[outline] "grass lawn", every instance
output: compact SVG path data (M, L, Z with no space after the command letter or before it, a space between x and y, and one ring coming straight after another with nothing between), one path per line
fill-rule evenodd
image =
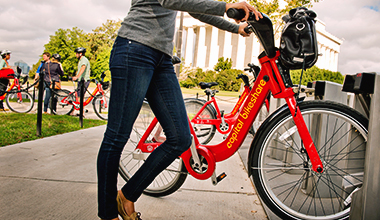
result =
M74 117L66 115L43 115L42 120L41 135L40 137L36 135L37 127L37 115L35 114L4 113L1 113L0 116L0 147L4 146L37 139L56 135L74 131L106 124L106 121L101 120L87 119L83 119L83 128L81 128L78 117Z

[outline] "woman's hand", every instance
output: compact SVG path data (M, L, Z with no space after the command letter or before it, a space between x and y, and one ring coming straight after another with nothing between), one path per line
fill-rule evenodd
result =
M251 33L246 33L244 30L244 28L248 26L248 23L243 23L239 25L239 29L238 32L241 36L245 37L249 37Z
M241 20L236 20L237 23L239 23L242 21L247 21L247 20L249 16L249 12L253 12L257 21L261 18L263 18L262 14L252 6L246 2L241 2L237 3L227 3L226 6L226 12L229 8L242 9L245 11L246 16Z

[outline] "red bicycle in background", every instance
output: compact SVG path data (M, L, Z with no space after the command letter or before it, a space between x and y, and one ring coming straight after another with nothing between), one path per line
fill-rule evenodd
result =
M270 92L274 98L284 99L287 103L267 117L255 134L249 151L247 169L262 200L276 215L283 219L345 219L349 217L352 193L362 185L363 178L365 147L368 134L368 119L348 106L328 101L305 101L298 97L299 87L293 87L288 71L279 60L280 52L274 45L273 27L269 17L265 16L257 22L252 14L248 21L262 44L265 50L259 57L261 70L252 86L251 90L246 94L239 114L226 139L221 143L214 145L204 145L200 143L192 124L189 120L193 142L189 150L185 152L155 179L143 193L153 196L166 196L178 190L184 182L188 174L199 180L211 179L214 185L227 176L223 173L218 176L215 171L216 163L228 159L239 149ZM127 181L139 169L151 152L162 143L153 137L159 125L148 104L144 103L134 126L130 139L124 149L120 162L119 174Z
M196 98L187 98L184 100L188 116L191 122L196 135L201 144L208 144L215 135L216 131L226 137L231 131L237 119L240 112L243 111L243 106L244 102L251 90L251 87L249 81L248 76L240 73L235 79L242 79L244 83L244 89L243 91L231 112L227 113L223 110L221 110L215 97L218 92L216 89L210 89L214 86L218 85L217 81L208 83L202 82L198 84L204 91L208 98L208 101ZM254 72L253 68L258 67L252 64L248 64L250 65L249 71L253 73L256 78L259 72L260 71ZM265 102L266 112L269 110L269 97ZM249 132L253 135L257 129L255 129L253 125Z
M91 94L89 91L90 96L83 102L83 106L85 106L92 102L93 107L94 111L98 117L104 120L108 120L108 115L109 99L110 93L109 95L110 82L104 82L104 78L105 76L104 71L101 75L101 80L99 81L95 79L91 80L96 84L96 87ZM54 92L50 102L48 103L56 103L56 105L51 104L50 107L53 113L59 115L66 115L70 114L74 110L80 110L80 100L78 96L76 91L70 92L69 90L61 89Z
M12 71L8 74L7 78L12 79L13 79L13 81L10 86L9 85L5 92L1 97L0 95L0 100L4 100L5 98L6 103L10 110L17 113L27 113L31 111L34 105L34 100L32 96L27 90L22 88L22 84L23 86L27 81L28 77L27 75L23 75L21 70L18 66L17 69L17 74Z

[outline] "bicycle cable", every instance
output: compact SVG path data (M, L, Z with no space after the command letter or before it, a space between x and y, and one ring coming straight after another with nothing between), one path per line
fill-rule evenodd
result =
M306 60L306 56L303 52L303 57L304 57L303 61L302 68L300 76L300 80L299 82L297 94L296 93L295 97L297 101L299 99L299 95L301 90L301 85L303 74L305 67ZM298 102L296 102L296 105L294 117L298 114L297 113Z

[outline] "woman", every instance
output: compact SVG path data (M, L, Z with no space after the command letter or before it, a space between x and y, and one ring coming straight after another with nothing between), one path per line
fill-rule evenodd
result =
M50 62L45 62L42 67L42 71L44 71L45 75L44 74L45 90L44 109L43 107L44 114L48 114L47 110L49 106L49 102L51 95L51 91L50 87L51 87L53 81L56 82L60 81L60 76L63 76L64 73L63 70L61 63L60 64L61 56L58 54L53 54ZM55 104L53 103L53 109L55 108Z
M11 51L7 50L2 50L1 53L2 60L0 60L0 70L11 69L10 65L9 65L8 61L10 58ZM2 92L1 91L4 91L6 90L9 83L9 79L1 78L0 78L0 96L4 95L4 93ZM4 107L3 100L0 100L0 109L4 111L8 111L10 109L5 109Z
M187 11L195 18L224 30L248 36L243 30L246 24L238 25L230 23L220 17L230 8L236 8L254 12L257 20L262 15L246 2L230 4L218 1L207 0L132 0L132 6L120 29L110 57L110 67L112 79L112 85L107 129L99 151L97 164L98 174L98 214L101 219L118 219L118 213L125 220L140 219L139 214L135 212L134 204L148 185L153 181L156 176L176 159L180 155L190 147L191 139L186 111L181 92L171 61L171 56L173 49L173 39L175 28L176 11ZM128 140L132 127L146 96L152 110L163 128L166 135L166 141L151 154L142 166L120 191L117 191L117 179L120 156L124 146ZM243 20L247 20L248 14Z

